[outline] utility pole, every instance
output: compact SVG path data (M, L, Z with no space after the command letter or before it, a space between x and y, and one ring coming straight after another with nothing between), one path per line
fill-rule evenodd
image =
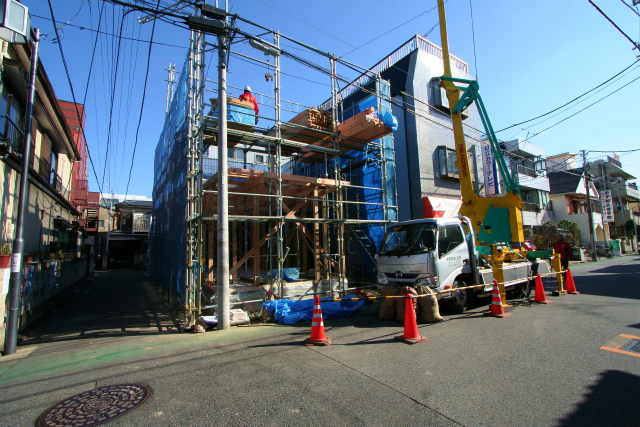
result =
M218 186L217 190L218 208L217 277L217 307L216 311L218 323L218 329L230 329L230 305L229 300L230 296L229 283L229 235L228 212L228 168L227 135L227 92L226 75L227 33L218 35L218 154Z
M604 163L601 163L600 166L601 174L603 185L603 191L607 192L606 173ZM603 227L604 243L605 249L608 245L608 240L606 230L604 230L604 219L603 222ZM602 199L602 195L600 199L601 203L601 209L604 215L604 207ZM609 228L610 230L610 226L609 224Z
M598 261L597 256L595 243L594 236L594 227L593 216L591 206L590 194L589 175L588 170L589 166L586 159L586 150L581 150L583 158L583 167L584 171L583 173L584 183L586 191L587 201L587 211L589 223L590 243L591 241L592 259L594 261Z
M15 354L17 343L18 318L20 305L20 291L22 279L22 275L24 244L24 226L23 222L29 197L29 185L28 181L31 144L31 132L33 113L33 108L36 86L37 68L39 44L39 30L35 28L33 43L31 47L31 58L30 77L26 110L24 144L22 158L22 165L18 205L18 210L16 226L16 237L13 243L8 301L9 301L4 350L3 355Z

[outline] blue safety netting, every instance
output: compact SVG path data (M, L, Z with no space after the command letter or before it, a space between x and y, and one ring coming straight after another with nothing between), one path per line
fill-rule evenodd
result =
M185 300L186 248L186 217L188 157L188 122L187 122L189 82L189 62L186 58L181 75L176 87L155 152L154 166L153 211L154 220L150 232L150 273L151 279L180 299Z
M313 316L314 299L300 300L295 300L282 299L264 302L263 305L268 312L273 313L274 322L292 325L301 321L311 321ZM337 301L327 298L321 298L321 307L323 320L346 317L353 314L364 306L365 301L351 301L346 299L351 298L356 298L356 295L352 294L343 297L345 301Z

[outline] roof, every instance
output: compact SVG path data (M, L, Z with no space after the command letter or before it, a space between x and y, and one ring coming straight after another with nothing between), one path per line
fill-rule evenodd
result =
M127 201L113 205L117 208L146 208L151 209L153 206L153 201L137 200L135 201Z
M546 173L549 180L550 188L550 195L572 193L578 193L577 188L581 181L583 170L582 168L577 168L566 171L562 171L550 173Z

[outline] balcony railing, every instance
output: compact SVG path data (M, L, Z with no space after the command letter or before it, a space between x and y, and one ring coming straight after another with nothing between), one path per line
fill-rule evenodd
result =
M442 48L434 44L422 36L416 35L410 39L404 44L378 63L371 67L369 72L365 73L348 85L338 93L338 98L345 98L357 90L371 80L373 74L378 74L390 68L401 59L416 50L422 50L441 59L443 58ZM468 75L468 64L455 56L450 54L450 58L452 67ZM331 100L327 100L320 108L323 109L329 109L331 105Z
M134 220L134 224L133 231L136 232L148 232L149 230L149 219L136 219Z
M9 143L11 147L12 152L17 155L22 155L24 146L24 134L22 130L12 121L10 117L6 116L0 116L0 122L4 120L4 125L0 131L2 134L0 137Z
M513 170L514 174L520 174L535 178L539 175L538 171L535 170L521 165L514 165Z

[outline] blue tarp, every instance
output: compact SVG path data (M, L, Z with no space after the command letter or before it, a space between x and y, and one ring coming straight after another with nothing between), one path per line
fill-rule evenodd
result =
M283 268L283 279L287 282L293 282L297 280L299 280L300 272L299 268ZM276 277L277 275L277 269L274 269L266 274L270 277Z
M256 119L254 110L250 108L228 103L227 108L227 118L228 122L233 122L253 126L256 124ZM218 115L218 110L216 106L210 115L212 116L214 124L215 122L216 124Z
M295 300L282 299L264 302L263 306L268 311L273 313L274 322L292 325L300 321L311 321L313 315L314 299L302 300ZM346 317L353 314L364 306L365 301L333 301L332 299L322 298L321 303L322 314L323 320ZM353 293L342 298L356 298Z

